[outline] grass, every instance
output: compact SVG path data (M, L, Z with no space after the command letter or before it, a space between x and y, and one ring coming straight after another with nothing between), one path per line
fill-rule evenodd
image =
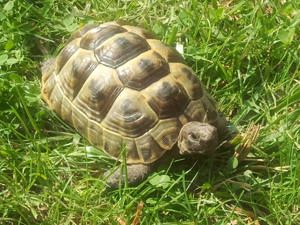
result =
M0 15L0 205L0 224L114 224L131 223L140 202L144 203L140 219L143 224L300 224L300 141L300 103L300 48L300 3L296 1L178 1L174 0L132 1L73 1L63 1L2 0ZM114 166L114 162L92 147L54 114L47 109L40 99L40 63L49 56L57 54L71 33L80 26L86 23L111 21L117 19L148 28L166 43L173 46L177 43L184 45L184 56L186 60L219 103L221 109L242 132L252 123L261 126L259 138L244 161L231 160L232 149L225 149L214 157L203 159L186 165L186 161L175 161L150 176L146 181L134 188L121 188L115 191L106 191L102 172Z

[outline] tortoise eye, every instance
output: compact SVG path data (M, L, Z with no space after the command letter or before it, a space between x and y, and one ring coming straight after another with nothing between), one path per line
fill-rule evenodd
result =
M198 136L194 133L190 133L188 136L189 139L192 140L198 140Z

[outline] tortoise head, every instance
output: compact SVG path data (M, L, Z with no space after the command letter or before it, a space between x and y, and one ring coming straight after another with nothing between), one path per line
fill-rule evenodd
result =
M179 152L181 155L194 154L208 154L213 152L217 148L219 141L218 135L217 128L207 123L193 121L184 125L181 129L180 134L179 132L178 142Z

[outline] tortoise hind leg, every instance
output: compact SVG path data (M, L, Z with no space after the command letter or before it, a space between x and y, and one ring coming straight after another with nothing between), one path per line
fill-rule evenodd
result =
M127 181L129 186L137 184L144 180L149 174L152 170L152 166L151 165L141 164L134 164L132 165L127 165ZM121 185L125 184L126 175L124 170L123 172L121 167L121 165L118 169L111 174L109 171L104 174L107 179L107 184L110 188L114 189L118 187L120 183Z

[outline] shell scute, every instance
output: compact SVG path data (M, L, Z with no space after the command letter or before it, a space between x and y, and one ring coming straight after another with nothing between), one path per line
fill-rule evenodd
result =
M71 40L82 37L84 35L89 31L93 29L98 27L98 25L94 24L88 24L80 28L75 32L72 34L70 40Z
M79 47L80 39L78 38L74 40L67 44L59 54L56 59L56 73L58 74L61 70L67 63L71 57L75 54L75 52L79 50Z
M184 61L183 58L175 49L165 45L160 40L154 39L148 39L147 41L151 48L153 50L159 53L166 61L170 63L173 62L182 62Z
M168 118L178 116L185 108L189 101L189 98L183 87L174 81L170 76L166 76L157 82L151 85L142 92L147 99L148 103L158 115L160 119L161 118Z
M144 163L150 163L154 161L164 154L164 151L153 138L151 135L150 131L141 136L136 138L135 139L136 144L138 153L139 153L140 157Z
M134 33L146 39L153 38L155 38L155 35L151 32L148 31L148 30L138 27L127 25L121 26L124 28L129 32Z
M196 76L190 68L185 65L181 63L171 63L170 66L171 76L179 83L180 83L187 93L192 100L199 99L203 96L203 89L200 82L199 81Z
M170 118L168 119L160 120L156 125L151 131L151 135L152 137L158 144L162 149L168 150L172 149L172 148L177 141L177 138L180 131L181 125L177 118Z
M72 101L74 99L89 76L95 69L98 65L97 61L96 60L91 51L81 50L76 53L75 57L73 56L71 60L69 60L62 70L58 75L58 82L61 88L64 92L67 97Z
M83 112L73 105L72 106L72 124L77 131L84 136L87 137L88 126L88 121L89 121L87 117Z
M114 102L105 119L101 123L103 127L112 131L120 134L125 137L137 137L143 134L154 126L158 119L155 113L147 104L144 100L142 95L139 93L130 89L124 89L119 96Z
M115 25L110 25L112 26L98 27L85 35L83 37L80 42L80 47L84 49L91 50L93 50L98 47L108 39L115 35L126 31L125 29L119 26Z
M120 79L126 87L132 88L136 90L140 90L148 86L152 83L158 80L169 73L169 67L167 62L159 55L153 51L147 51L129 62L119 67L117 70L118 75Z
M125 63L134 58L138 55L150 49L150 48L146 41L141 37L133 33L126 32L126 33L119 34L112 37L106 42L98 48L95 49L95 55L99 63L103 64L110 67L115 68Z
M103 120L110 108L113 103L117 97L123 89L123 85L122 84L117 77L115 70L108 67L102 65L98 65L98 66L89 77L81 88L77 96L73 101L73 104L88 116L92 120L99 122Z
M89 141L89 142L98 147L102 147L103 145L103 130L101 125L98 125L100 124L94 121L90 120L89 120L87 129L87 138Z

